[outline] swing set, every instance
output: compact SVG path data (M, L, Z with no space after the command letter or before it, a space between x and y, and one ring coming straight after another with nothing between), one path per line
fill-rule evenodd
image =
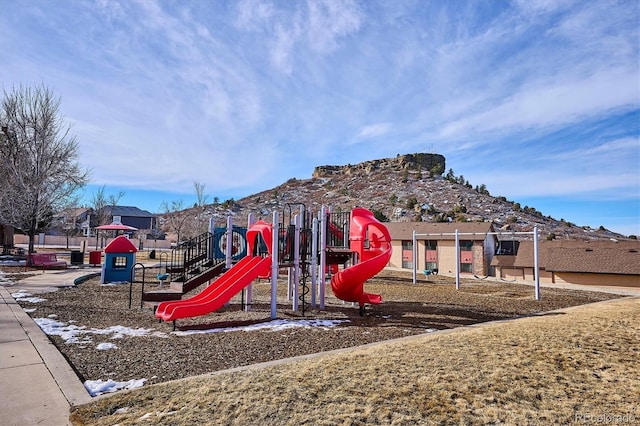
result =
M474 233L461 233L456 229L454 233L417 233L413 231L412 239L413 259L418 259L417 246L417 237L427 237L426 241L429 242L429 237L438 236L455 236L455 251L456 257L455 261L456 267L455 276L456 282L455 286L456 290L460 290L460 265L461 263L460 236L472 236L481 235L485 237L491 235L501 236L506 233L500 232ZM534 226L534 230L529 232L509 232L506 234L511 235L514 248L516 242L512 239L516 235L532 235L534 243L534 276L535 300L540 300L539 254L539 243L538 228ZM413 284L417 284L417 262L414 260L412 270L412 280ZM424 271L426 277L434 271L433 270L427 275L428 267Z

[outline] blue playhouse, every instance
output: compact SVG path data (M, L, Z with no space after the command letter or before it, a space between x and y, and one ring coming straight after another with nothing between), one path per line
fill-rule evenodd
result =
M137 249L133 243L124 235L120 235L107 245L104 250L105 256L102 269L101 280L102 284L113 282L128 282L131 278L131 271L136 261L136 255Z

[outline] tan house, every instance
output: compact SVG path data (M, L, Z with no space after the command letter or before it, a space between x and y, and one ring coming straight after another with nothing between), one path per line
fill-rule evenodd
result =
M391 235L393 253L388 266L392 268L413 270L414 255L413 244L413 233L416 232L416 270L420 273L426 270L435 271L444 274L456 274L456 249L455 235L456 229L459 234L458 238L460 251L460 270L461 274L484 276L490 275L491 270L490 265L496 249L497 239L495 235L489 233L495 232L492 223L484 222L436 223L422 222L389 222L385 224Z
M539 241L539 265L540 283L564 283L593 285L640 287L640 242L632 240L626 241L584 241L566 240L548 241ZM494 268L497 277L507 280L521 280L534 281L534 247L532 241L521 241L515 255L495 256L491 263Z

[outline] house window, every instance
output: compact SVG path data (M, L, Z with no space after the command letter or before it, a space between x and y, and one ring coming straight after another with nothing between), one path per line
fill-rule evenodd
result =
M438 269L437 242L437 241L433 240L426 240L425 243L425 269L433 271L433 270Z
M413 269L413 241L403 240L402 243L402 268L409 269Z
M125 256L114 256L112 262L112 268L115 269L125 269L127 268L128 258Z
M460 241L460 272L473 273L473 254L472 249L473 245L473 241Z

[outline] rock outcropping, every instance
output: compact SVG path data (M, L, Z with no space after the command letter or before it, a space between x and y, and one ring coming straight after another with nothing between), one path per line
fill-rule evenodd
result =
M353 165L349 164L341 166L331 165L317 166L314 170L312 177L319 178L332 177L339 174L348 175L356 174L362 172L369 174L375 171L385 169L399 171L406 170L427 171L438 170L438 175L442 174L446 168L445 157L439 154L416 153L412 154L399 155L395 158L387 158L367 161Z

